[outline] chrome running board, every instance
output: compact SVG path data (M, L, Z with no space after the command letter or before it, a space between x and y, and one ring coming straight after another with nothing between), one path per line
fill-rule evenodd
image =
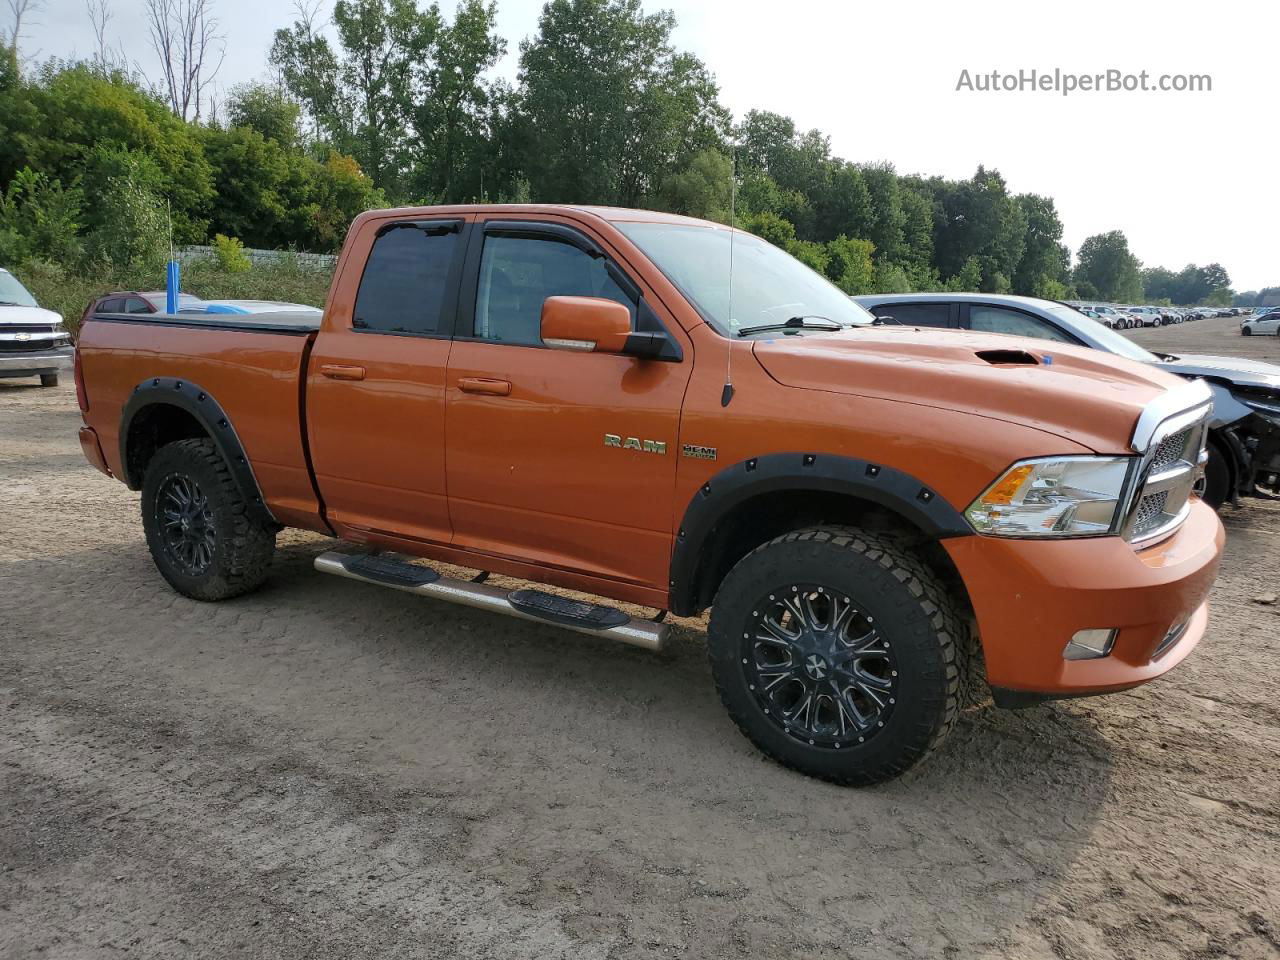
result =
M669 624L632 618L613 607L573 600L530 588L509 590L476 581L446 577L427 567L387 554L347 554L330 550L316 557L314 565L318 571L535 622L554 625L592 636L604 637L656 652L661 651L669 631Z

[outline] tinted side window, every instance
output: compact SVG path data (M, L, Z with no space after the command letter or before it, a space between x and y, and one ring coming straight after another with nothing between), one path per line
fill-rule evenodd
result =
M97 308L96 312L107 313L117 313L124 312L123 307L123 299L119 298L108 298L100 302Z
M458 246L458 232L430 233L414 227L396 227L388 230L376 239L368 257L356 299L352 323L353 329L380 332L429 334L441 329L441 311L447 297L450 271Z
M124 310L128 313L135 314L145 314L151 312L149 305L142 298L128 298L125 302Z
M970 309L970 326L972 330L1029 337L1069 343L1074 341L1055 327L1043 320L1021 312L997 307L973 305Z
M891 317L900 324L911 326L946 327L950 326L950 303L903 303L893 302L874 307L870 310L876 317Z
M629 306L634 327L636 305L608 274L604 260L592 257L578 248L554 239L491 235L485 238L479 271L474 332L476 337L509 343L531 345L541 344L540 321L543 302L549 296L571 295L607 298Z

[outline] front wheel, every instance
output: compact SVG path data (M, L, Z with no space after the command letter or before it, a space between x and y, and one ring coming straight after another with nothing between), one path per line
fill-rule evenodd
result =
M265 580L275 548L275 530L254 518L227 465L210 439L189 439L170 443L159 450L147 467L141 497L142 518L148 546L158 570L176 591L194 599L213 602L252 591Z
M1247 326L1243 326L1241 330L1243 336L1252 336L1252 328ZM1280 332L1280 330L1277 331Z
M935 575L892 540L851 527L818 527L790 533L766 543L739 561L722 582L712 609L708 638L712 670L722 701L742 732L766 754L802 773L847 785L870 785L899 776L930 753L953 727L960 705L960 672L957 660L963 646L962 618Z

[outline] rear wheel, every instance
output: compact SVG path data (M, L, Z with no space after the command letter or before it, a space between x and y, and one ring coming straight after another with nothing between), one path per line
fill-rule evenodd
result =
M41 374L40 377L41 387L53 387L59 385L59 376L56 372L51 374Z
M868 785L894 778L924 758L951 730L960 706L959 657L963 622L936 576L893 541L854 528L822 527L790 533L766 543L738 562L723 581L715 599L709 629L709 654L718 691L732 718L747 737L769 756L803 773L842 784Z
M275 545L275 529L253 518L228 466L210 439L190 439L170 443L159 450L147 468L142 493L142 517L148 546L159 571L176 591L197 600L214 601L241 595L260 586L267 574Z

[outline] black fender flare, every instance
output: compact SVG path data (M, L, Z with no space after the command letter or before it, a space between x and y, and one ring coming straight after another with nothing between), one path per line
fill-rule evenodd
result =
M843 455L789 452L762 455L728 466L707 480L688 504L675 539L669 584L671 609L676 615L688 615L700 609L698 575L703 552L716 530L719 521L737 506L757 496L777 492L824 492L844 494L878 504L895 513L933 539L973 535L973 530L961 513L935 491L914 476L891 467Z
M118 442L122 479L131 490L140 490L144 478L131 476L129 472L129 435L135 417L146 408L161 405L177 407L190 415L203 427L228 465L241 494L259 521L279 526L266 504L246 453L227 414L214 397L197 384L179 378L157 377L145 380L137 385L122 409Z

